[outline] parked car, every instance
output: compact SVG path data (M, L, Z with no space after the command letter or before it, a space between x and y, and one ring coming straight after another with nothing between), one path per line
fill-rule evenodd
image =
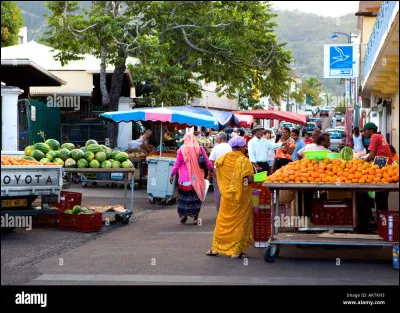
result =
M342 140L345 139L345 133L344 129L334 128L330 128L325 131L330 135L330 144L331 142L329 149L332 151L337 152L340 150L340 146L343 144Z
M320 117L324 116L329 117L330 113L328 109L321 109L320 112Z
M305 112L307 116L312 117L314 115L312 109L306 109Z
M342 121L342 114L340 112L336 112L334 116L334 118L338 121Z
M307 132L310 136L314 130L319 128L315 122L307 122L306 126L303 128L302 132L302 136L304 136Z
M291 130L296 127L294 125L293 123L283 121L283 122L280 123L279 128L283 128L286 127L290 129Z
M320 130L321 128L322 130L322 120L319 118L313 118L309 120L311 121L309 122L315 122Z

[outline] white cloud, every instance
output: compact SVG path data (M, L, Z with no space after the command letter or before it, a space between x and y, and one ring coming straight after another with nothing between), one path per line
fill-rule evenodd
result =
M302 12L315 14L327 17L339 17L351 13L357 13L359 5L359 1L347 1L343 2L339 1L279 1L272 1L272 8L280 10L297 10Z

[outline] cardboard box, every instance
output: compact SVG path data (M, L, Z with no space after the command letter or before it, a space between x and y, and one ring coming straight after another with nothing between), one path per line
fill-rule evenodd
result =
M330 200L337 200L352 199L352 192L340 191L328 191L327 194L327 199Z

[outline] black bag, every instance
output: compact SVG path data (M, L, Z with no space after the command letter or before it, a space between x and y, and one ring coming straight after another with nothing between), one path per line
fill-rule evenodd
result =
M201 169L205 170L206 168L206 162L204 157L202 153L202 150L200 150L200 154L201 153L198 158L198 162Z

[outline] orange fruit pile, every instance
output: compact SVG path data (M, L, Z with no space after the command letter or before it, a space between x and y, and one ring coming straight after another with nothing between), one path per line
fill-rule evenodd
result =
M355 159L348 161L337 159L326 159L322 161L303 159L298 161L292 162L276 171L275 173L267 177L266 182L289 183L344 183L349 184L353 183L384 184L395 183L399 182L399 165L395 164L389 165L383 168L379 168L379 166L359 159Z
M2 154L1 159L1 165L4 166L39 166L52 165L56 166L60 164L50 162L44 163L36 161L28 160L19 157L9 156L3 156Z

